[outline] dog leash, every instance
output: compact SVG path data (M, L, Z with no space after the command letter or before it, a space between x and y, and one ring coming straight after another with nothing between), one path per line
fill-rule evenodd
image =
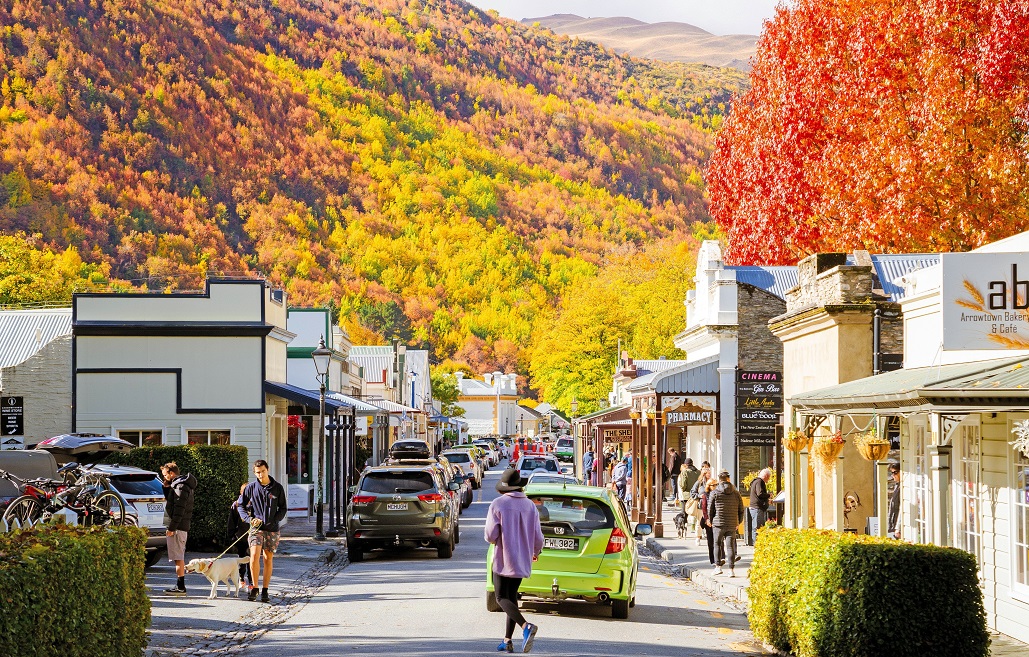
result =
M232 543L220 554L213 559L215 560L220 559L239 542L242 538L250 536L257 533L259 531L258 527L251 526L247 533L241 535Z

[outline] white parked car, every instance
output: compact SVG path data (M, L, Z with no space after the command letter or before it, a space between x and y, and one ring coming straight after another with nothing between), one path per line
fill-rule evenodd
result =
M472 444L479 446L486 452L490 468L500 463L501 457L499 451L495 448L491 442L486 440L476 440Z
M560 474L560 465L555 457L549 454L529 454L520 456L515 467L519 471L520 477L528 479L534 472L538 471L551 474Z

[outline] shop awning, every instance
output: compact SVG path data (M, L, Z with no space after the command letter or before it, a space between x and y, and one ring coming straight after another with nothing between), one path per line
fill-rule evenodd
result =
M981 412L1029 409L1029 356L898 370L800 394L789 399L790 406L802 412L826 414L837 413L872 414L906 413L919 411L952 412Z
M424 413L421 410L383 399L374 399L367 402L392 414L405 414Z
M588 422L604 416L622 411L626 411L629 407L628 405L618 405L599 410L589 414L581 416L575 418L575 422Z
M713 356L659 372L655 372L639 378L628 385L628 389L634 393L647 392L652 392L664 394L716 394L719 390L718 364L719 356Z
M318 409L320 404L320 395L318 391L312 391L287 384L269 381L264 381L264 388L265 393L277 396L312 409ZM349 407L349 405L333 399L326 394L325 407L327 413Z
M353 397L339 393L327 393L327 397L344 404L355 408L358 415L371 416L381 414L385 414L384 410L369 403Z

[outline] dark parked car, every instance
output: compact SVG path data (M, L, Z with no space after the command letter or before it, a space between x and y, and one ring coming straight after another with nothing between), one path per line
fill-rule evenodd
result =
M362 561L366 552L378 548L397 547L436 547L439 558L451 558L459 530L458 515L450 498L450 491L459 490L460 484L453 482L447 486L436 468L430 465L385 465L366 468L355 488L346 515L348 553L351 562Z
M427 443L417 440L401 440L396 442L390 447L389 456L392 459L431 459L431 452Z

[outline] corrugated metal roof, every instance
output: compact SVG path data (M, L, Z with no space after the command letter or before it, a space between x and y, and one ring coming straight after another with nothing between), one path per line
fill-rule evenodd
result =
M608 407L582 416L575 417L575 421L577 422L591 419L613 413L623 410L628 409L628 405L619 405L617 406Z
M690 363L688 362L662 372L656 372L637 379L628 385L627 389L634 392L650 389L658 393L671 393L694 394L717 393L719 389L718 373L717 371L719 356L712 356Z
M664 371L686 363L688 361L682 360L658 359L652 360L635 360L633 361L637 371L640 375Z
M381 382L383 371L391 372L393 367L393 359L392 352L387 355L355 355L352 349L348 357L348 361L359 367L363 367L363 376L364 380L372 382Z
M967 398L969 407L977 404L974 400L986 398L1019 400L1029 408L1029 356L1020 356L985 361L905 369L865 378L796 395L788 401L797 409L823 412L869 410L926 406L934 398Z
M339 393L331 392L326 395L327 397L350 406L354 406L358 414L375 414L382 413L383 409L361 400L350 396Z
M764 290L780 298L785 299L785 295L788 290L798 285L799 280L796 266L728 266L724 268L735 272L737 281L749 284Z
M371 399L366 401L370 404L388 412L400 414L403 413L422 413L421 410L410 407L387 400L383 399Z
M389 346L351 346L350 355L369 356L383 356L383 355L392 357L393 353L393 347Z
M899 301L904 294L904 289L894 282L910 272L939 264L940 258L939 254L880 254L872 256L873 267L881 288L894 302ZM848 259L848 264L853 264L852 255Z
M0 368L13 366L23 362L38 352L47 344L59 336L72 334L72 312L70 307L65 309L27 310L12 310L0 311Z

